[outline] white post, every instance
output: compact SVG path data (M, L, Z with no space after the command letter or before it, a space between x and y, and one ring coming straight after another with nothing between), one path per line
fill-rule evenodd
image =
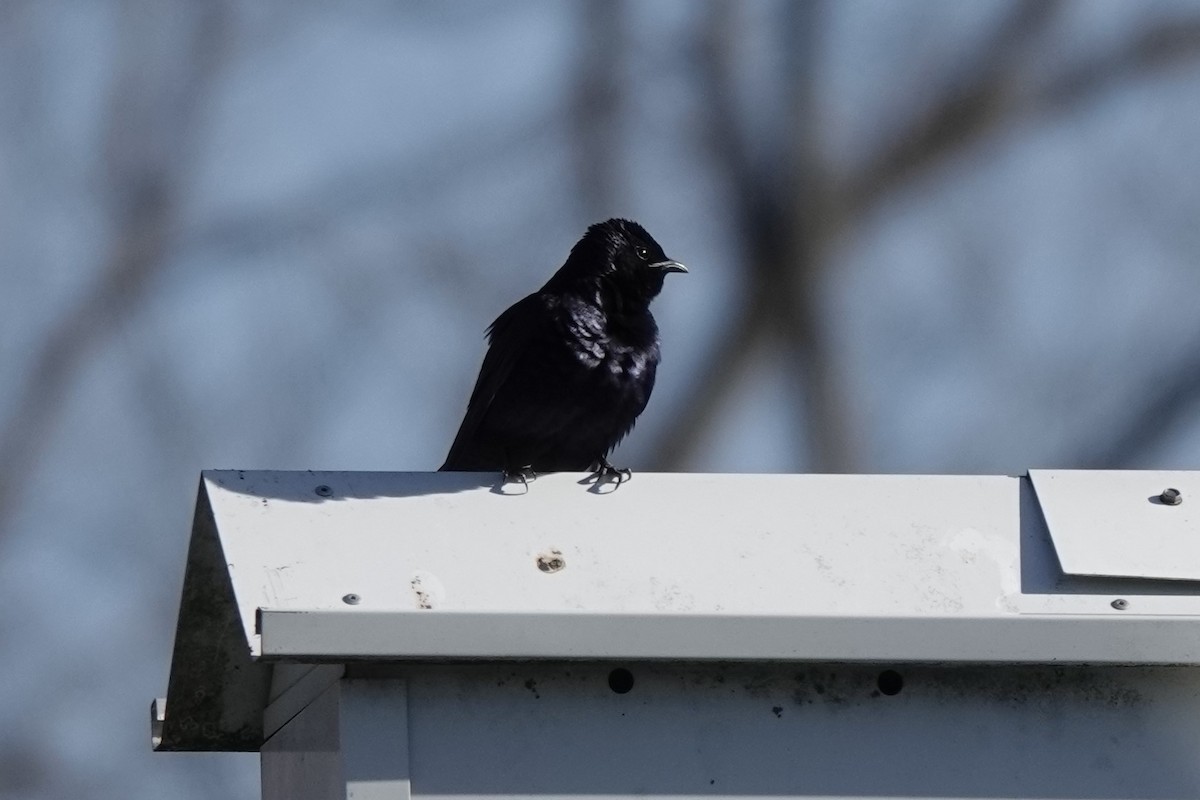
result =
M342 679L332 684L315 700L289 721L262 746L262 800L406 800L410 797L408 751L407 685L401 680Z

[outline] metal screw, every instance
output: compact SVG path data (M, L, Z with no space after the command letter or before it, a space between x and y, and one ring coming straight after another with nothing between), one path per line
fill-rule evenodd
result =
M319 496L324 497L328 497L332 496L333 492L332 488L330 486L321 484L317 486L314 491Z
M342 597L343 602L349 605L356 605L361 602L361 598L358 594L354 593L348 593Z
M1182 503L1182 496L1180 490L1173 488L1167 488L1160 494L1159 499L1164 505L1178 505Z
M1118 598L1112 601L1110 605L1113 608L1117 610L1124 610L1128 608L1129 604L1127 600Z

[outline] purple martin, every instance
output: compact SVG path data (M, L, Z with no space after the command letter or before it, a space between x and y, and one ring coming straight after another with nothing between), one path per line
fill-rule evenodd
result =
M624 219L612 219L592 225L571 251L562 267L538 290L509 307L488 327L488 348L465 415L441 471L502 471L506 479L527 480L542 472L595 470L597 478L629 479L630 470L613 467L606 457L630 431L650 398L660 357L659 331L648 306L662 289L667 273L688 271L682 264L667 257L660 245L640 224Z

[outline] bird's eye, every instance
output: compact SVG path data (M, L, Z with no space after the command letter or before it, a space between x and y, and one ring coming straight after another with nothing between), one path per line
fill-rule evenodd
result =
M643 246L635 246L635 252L638 257L643 260L648 260L649 254L647 248Z

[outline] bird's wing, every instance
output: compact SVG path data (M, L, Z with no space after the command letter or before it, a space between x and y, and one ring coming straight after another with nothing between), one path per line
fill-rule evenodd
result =
M481 424L498 393L512 374L514 366L544 322L544 309L535 293L517 302L500 315L487 330L489 345L475 385L471 394L467 411L441 470L468 470L481 468L476 462L480 457L478 435Z

